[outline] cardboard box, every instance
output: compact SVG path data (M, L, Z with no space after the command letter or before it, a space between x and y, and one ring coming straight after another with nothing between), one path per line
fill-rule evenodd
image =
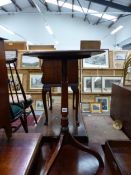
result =
M101 41L99 40L81 40L80 47L80 49L100 49L101 45Z
M27 50L27 47L26 42L20 41L6 41L4 42L5 50Z

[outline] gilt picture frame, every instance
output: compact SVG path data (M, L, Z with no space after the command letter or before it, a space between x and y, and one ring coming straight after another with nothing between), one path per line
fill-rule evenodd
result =
M21 55L20 66L21 68L26 69L40 69L41 63L39 58L31 56Z
M29 88L31 90L41 90L43 85L41 82L42 74L42 73L30 73L29 78L29 83L30 81Z

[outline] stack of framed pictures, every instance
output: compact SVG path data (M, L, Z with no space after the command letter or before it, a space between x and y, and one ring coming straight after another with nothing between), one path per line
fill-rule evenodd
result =
M107 93L111 93L112 85L114 83L118 84L122 83L123 79L122 77L102 77L98 76L96 77L83 77L83 92L86 93L103 93L103 92Z
M81 105L81 112L86 113L98 113L105 112L109 112L110 108L111 97L109 96L97 96L96 95L95 100L94 102L82 102Z

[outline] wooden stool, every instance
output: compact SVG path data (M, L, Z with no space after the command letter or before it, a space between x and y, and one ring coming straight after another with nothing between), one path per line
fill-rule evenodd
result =
M48 114L46 100L46 93L49 92L50 104L50 110L52 110L52 100L51 87L61 87L61 61L59 60L52 60L50 61L46 59L45 58L41 68L43 73L42 79L43 87L42 92L42 96L45 112L45 118L46 116L45 125L49 124L48 123ZM73 92L73 109L75 109L76 124L78 127L79 123L78 118L78 113L79 97L78 80L78 61L76 60L72 60L68 61L68 84L71 88ZM76 97L76 102L75 100Z

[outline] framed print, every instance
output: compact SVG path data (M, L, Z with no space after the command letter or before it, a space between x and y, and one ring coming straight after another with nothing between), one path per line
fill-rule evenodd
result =
M18 57L17 56L17 50L7 50L9 51L5 51L5 56L7 60L10 59Z
M52 103L55 104L61 104L61 96L52 96Z
M92 88L92 77L83 77L83 91L86 92L91 92Z
M33 69L37 69L40 68L40 61L37 57L25 56L27 55L22 55L21 58L21 68Z
M108 68L109 66L108 54L108 50L104 50L106 51L104 53L100 53L93 55L92 56L88 58L84 58L83 61L83 68Z
M13 74L14 81L17 88L17 92L21 92L20 87L20 83L19 85L18 79L16 74ZM16 90L14 88L14 86L11 74L8 74L8 79L9 79L11 83L11 87L12 91ZM23 74L19 74L19 76L22 84L23 78Z
M129 51L123 50L119 51L113 51L113 58L114 68L118 69L122 69L127 56L128 52Z
M32 89L42 89L42 85L43 86L41 82L42 74L41 72L41 74L39 73L37 74L36 72L35 74L31 73L30 76L30 82L29 80L30 84L29 88Z
M127 50L121 50L117 51L113 51L113 59L116 60L125 60L127 56L128 52Z
M39 111L44 111L43 101L41 100L36 100L35 105L35 109Z
M110 98L106 97L98 96L100 97L96 97L96 102L97 102L101 103L102 107L102 112L108 112L109 110L109 99Z
M91 102L90 105L90 112L93 113L101 113L102 111L102 107L101 103L97 102Z
M92 77L92 92L102 92L102 77Z
M11 50L9 51L5 51L5 56L6 60L13 60L11 59L17 58L17 51L15 50ZM13 69L14 68L14 64L12 62L10 65ZM8 65L10 64L6 64L7 68L10 66Z
M89 113L90 111L90 103L88 102L82 102L81 105L81 112L84 113Z
M109 92L110 93L112 89L112 85L113 83L118 84L122 83L123 79L122 77L102 77L102 91L105 92Z

